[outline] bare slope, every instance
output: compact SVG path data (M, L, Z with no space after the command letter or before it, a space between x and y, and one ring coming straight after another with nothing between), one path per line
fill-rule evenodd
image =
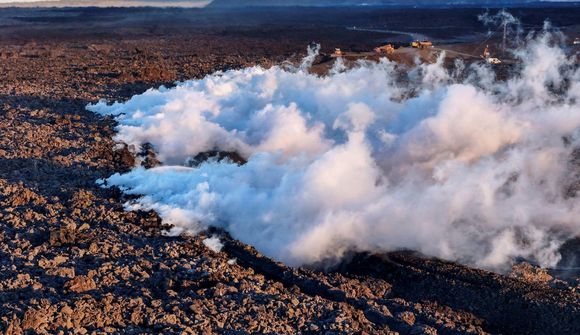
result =
M123 30L99 27L79 28L72 34L66 28L41 26L42 35L29 32L14 34L13 27L1 27L0 58L0 265L0 331L10 334L75 332L128 333L270 333L283 334L332 332L342 334L358 333L469 334L483 333L546 334L578 333L579 296L569 285L529 272L526 280L491 274L448 263L424 259L411 254L383 256L358 255L333 273L290 268L268 259L216 230L196 237L163 238L159 217L153 212L124 212L119 192L98 188L95 181L117 171L126 171L135 161L122 146L114 146L112 122L85 110L85 105L103 97L122 100L153 86L179 79L199 77L219 69L260 64L268 66L301 51L316 29L294 38L296 31L288 32L282 44L278 35L248 31L246 36L230 35L220 29L190 30L185 34L167 33L160 36L150 23L135 24ZM203 239L221 233L225 246L218 254L205 247Z

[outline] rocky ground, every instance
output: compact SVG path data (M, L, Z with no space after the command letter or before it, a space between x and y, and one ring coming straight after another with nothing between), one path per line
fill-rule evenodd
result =
M121 100L152 86L200 76L221 69L259 64L266 66L280 62L304 49L303 40L277 44L275 38L230 36L217 34L178 35L114 40L99 37L68 40L55 38L25 42L3 41L0 51L0 329L5 334L167 333L188 334L320 334L580 334L579 280L572 275L559 279L526 263L518 265L508 277L402 252L385 255L357 255L339 267L325 272L306 269L292 269L266 258L220 231L210 231L199 236L165 237L159 217L154 212L124 212L122 195L118 191L98 188L96 180L133 167L135 157L112 140L114 122L86 111L84 106L101 98ZM219 253L208 249L202 240L217 234L225 245Z

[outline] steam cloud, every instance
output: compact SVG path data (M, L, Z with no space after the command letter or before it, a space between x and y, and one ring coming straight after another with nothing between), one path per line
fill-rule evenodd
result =
M338 260L350 251L381 251L408 249L485 268L498 269L518 257L535 260L545 266L553 266L561 259L557 249L568 239L579 235L580 201L569 196L568 187L578 180L579 168L572 162L573 151L580 143L579 70L546 32L528 41L526 48L517 52L522 64L506 81L497 80L488 65L473 65L449 71L441 63L419 65L405 72L392 62L366 63L348 69L339 61L327 76L312 75L306 70L315 57L312 52L301 67L249 68L210 75L202 79L184 82L173 88L152 89L123 103L89 105L89 110L118 119L117 139L136 147L151 142L164 166L147 170L138 166L129 173L112 175L105 183L119 187L127 194L143 196L126 205L128 209L156 209L165 221L176 226L171 233L197 232L211 225L225 228L238 240L252 245L265 254L293 265ZM238 153L249 160L244 166L228 161L209 161L196 168L189 165L190 157L212 150Z

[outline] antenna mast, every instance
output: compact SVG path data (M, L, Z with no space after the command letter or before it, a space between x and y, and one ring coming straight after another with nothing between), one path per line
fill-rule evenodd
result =
M503 40L502 45L503 53L505 54L507 43L507 20L504 20L503 25Z

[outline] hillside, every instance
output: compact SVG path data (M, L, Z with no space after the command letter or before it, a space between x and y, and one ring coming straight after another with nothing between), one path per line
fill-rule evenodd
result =
M579 2L561 1L541 1L519 0L413 0L409 1L393 0L266 0L215 0L207 7L224 8L250 7L285 6L382 6L405 7L446 7L450 6L463 7L513 7L522 5L534 7L569 6L573 5L577 6Z

